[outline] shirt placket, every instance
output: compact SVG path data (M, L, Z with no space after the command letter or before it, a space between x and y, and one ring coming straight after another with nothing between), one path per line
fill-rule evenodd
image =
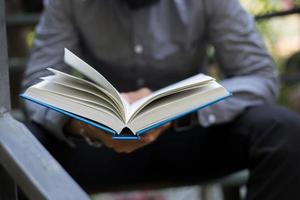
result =
M143 11L137 10L139 11L134 11L133 17L132 20L133 21L132 32L133 37L132 38L132 48L131 46L134 56L134 63L135 63L134 67L134 71L136 79L136 87L138 88L145 87L145 80L142 75L142 71L145 64L144 58L145 48L145 43L143 35L144 29L143 31L143 27L144 23L142 22L143 18Z

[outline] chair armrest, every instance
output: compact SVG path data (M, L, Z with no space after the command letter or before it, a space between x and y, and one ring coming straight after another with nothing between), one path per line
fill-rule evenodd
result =
M0 163L30 199L34 199L75 200L87 200L89 197L66 172L58 163L39 142L25 126L11 117L9 113L4 113L0 118Z

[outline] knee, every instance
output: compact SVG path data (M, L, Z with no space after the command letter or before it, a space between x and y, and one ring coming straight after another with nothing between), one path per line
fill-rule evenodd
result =
M279 162L285 160L283 161L288 161L300 163L300 117L298 114L283 107L277 106L261 106L253 109L250 114L252 116L249 120L249 129L254 147L259 147L259 152L261 153L270 155ZM257 149L255 151L257 154Z
M279 132L283 135L281 136L283 137L289 133L293 133L297 134L294 136L300 136L300 115L286 108L280 106L272 105L266 105L262 106L254 107L250 109L249 110L246 115L247 124L248 128L254 131L256 130L265 132L267 128L268 129L272 129L273 127L273 132Z
M300 164L300 118L298 114L294 112L282 107L278 107L278 114L275 118L275 122L276 124L274 128L275 129L273 132L278 135L273 136L278 138L278 144L280 144L278 150L279 155L280 155L293 162Z

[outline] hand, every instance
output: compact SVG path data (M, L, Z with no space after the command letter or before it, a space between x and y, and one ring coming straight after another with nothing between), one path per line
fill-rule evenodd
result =
M84 133L87 137L100 139L103 143L103 144L109 148L111 148L115 151L119 153L130 153L153 142L154 141L164 132L172 125L169 123L153 130L141 136L140 140L118 140L112 139L112 137L110 134L106 133L101 130L89 125L77 120L72 119L69 124L67 128L68 132L79 135L81 134L78 132L80 129L84 129Z
M160 127L142 135L141 136L140 140L118 140L112 139L112 137L110 134L104 133L100 130L94 127L89 127L89 130L91 134L95 137L95 136L101 140L105 146L112 149L118 153L130 153L147 145L151 143L157 139L162 133L170 127L170 123Z
M127 100L129 104L131 104L140 99L151 94L152 92L149 88L143 87L145 88L142 88L138 90L125 93L121 93L122 96Z
M171 126L171 122L165 125L155 129L141 136L140 140L118 140L112 139L112 136L110 134L106 133L101 130L89 125L79 121L72 119L67 127L67 132L78 135L82 135L78 132L83 129L84 135L91 138L96 138L101 140L105 146L114 150L119 153L130 153L153 142L166 130ZM148 88L142 88L133 92L122 93L122 96L131 104L140 99L152 93L152 91Z

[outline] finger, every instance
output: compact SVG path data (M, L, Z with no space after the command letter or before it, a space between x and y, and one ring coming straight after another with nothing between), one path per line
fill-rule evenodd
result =
M140 89L138 89L138 90L125 93L121 93L121 94L130 104L148 95L152 93L152 91L148 88L144 87Z
M145 87L142 88L138 90L138 91L141 96L146 96L152 93L152 92L149 88Z
M101 130L92 126L88 125L87 131L85 135L91 138L96 138L102 141L102 142L106 147L110 148L114 147L115 143L114 145L114 138L113 140L112 135Z
M165 124L149 132L150 135L154 135L159 134L167 129L171 127L171 123L166 123L168 124Z
M152 142L156 139L160 132L158 129L156 129L152 131L148 133L147 133L144 135L142 135L140 140L145 143L147 143L147 144Z
M140 148L145 145L146 145L146 143L139 140L137 140L133 141L133 140L128 141L124 141L116 140L112 138L111 134L106 133L103 131L99 129L89 125L86 125L86 130L87 130L85 135L92 138L97 138L101 140L105 146L112 149L118 153L130 153Z
M86 135L89 137L93 138L97 138L101 140L105 146L112 149L118 153L130 153L146 145L151 143L157 139L164 131L165 130L171 126L171 123L168 123L146 134L141 137L141 140L135 141L124 141L114 140L111 136L111 134L106 133L103 131L99 129L89 125L86 125L86 130L87 128Z
M147 96L153 92L148 88L145 87L138 90L134 91L128 93L130 99L132 103L146 96Z
M170 123L170 122L162 126L161 127L162 130L165 130L171 127L172 123Z
M143 142L150 143L154 141L158 137L166 130L171 127L171 123L168 123L164 125L148 133L147 133L141 137L141 139Z
M146 143L139 141L117 141L115 142L121 144L119 145L114 145L113 148L116 152L121 153L130 153L146 145Z
M131 98L129 94L130 93L121 93L121 96L129 103L131 103Z
M156 140L164 131L164 128L163 130L160 126L160 128L154 130L148 133L143 136L142 141L147 142L145 143L150 143Z
M130 103L130 104L134 102L138 99L139 99L139 98L135 92L131 92L127 93L128 102Z

